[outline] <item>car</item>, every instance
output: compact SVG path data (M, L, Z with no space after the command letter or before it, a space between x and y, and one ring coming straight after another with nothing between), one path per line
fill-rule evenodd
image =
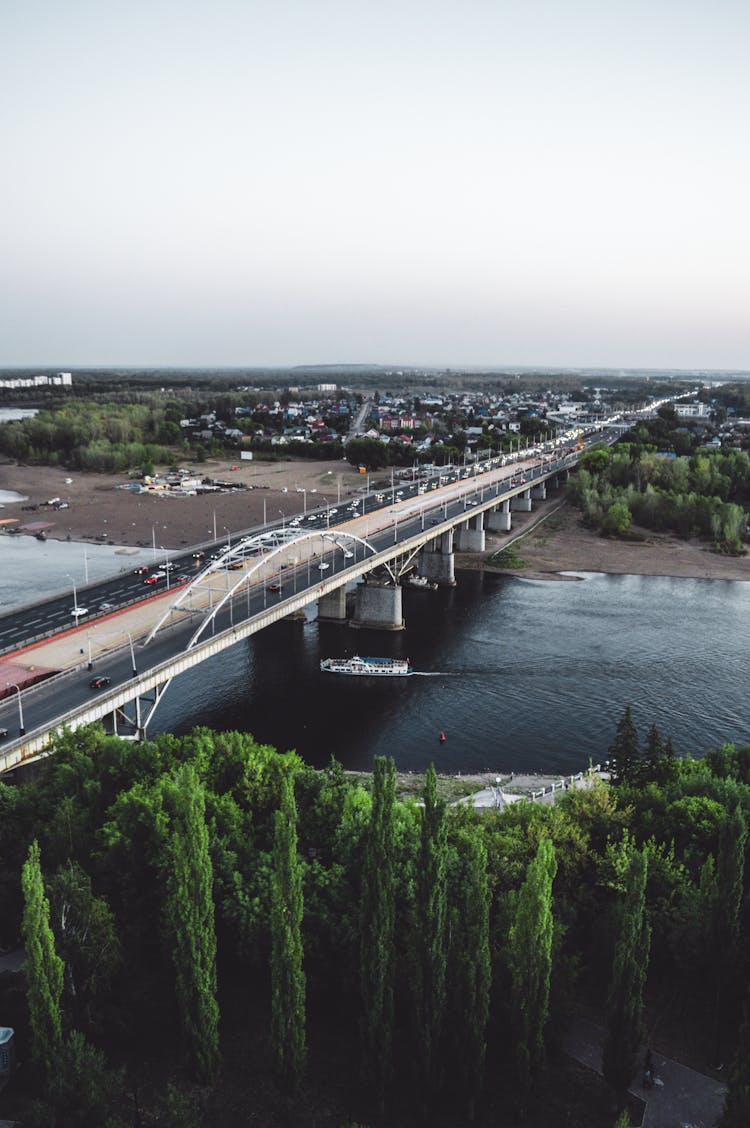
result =
M348 550L344 550L343 555L345 559L349 559L353 558L354 554L353 552Z
M193 553L192 558L196 560L200 560L204 559L206 554L205 551L200 550Z
M318 564L318 568L321 572L329 569L330 565L326 562L322 562Z
M77 619L82 616L88 614L88 609L80 606L76 606L70 610L70 614Z
M175 577L174 582L177 583L186 583L190 582L190 577L184 574L180 574Z
M173 562L169 561L165 561L161 566L164 571L168 571L173 569L177 566Z
M158 583L158 577L154 574L146 577L142 582L146 585L152 585Z
M7 728L1 727L0 728L0 740L8 737L9 730Z
M144 565L135 569L134 572L135 575L142 575L148 573L150 570L150 566Z
M99 676L92 679L89 683L89 687L92 689L101 689L111 685L111 678L108 676Z
M276 593L282 591L280 583L273 583L268 586L268 591Z
M105 612L110 611L115 609L115 604L108 602L104 602L99 605L99 611Z
M153 578L157 580L166 578L166 572L160 569L152 573Z

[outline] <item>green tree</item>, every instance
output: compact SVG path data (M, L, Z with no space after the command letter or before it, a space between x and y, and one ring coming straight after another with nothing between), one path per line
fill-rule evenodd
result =
M280 809L275 813L271 892L271 1037L278 1083L292 1093L297 1090L304 1071L306 1055L305 975L303 969L303 948L301 930L303 911L302 873L297 850L297 817L292 776L288 773L282 778Z
M718 1128L746 1128L750 1121L750 1013L746 1002L736 1055L729 1077L728 1088L722 1116Z
M213 894L213 870L209 849L204 792L193 764L184 764L176 773L173 800L173 823L167 846L167 896L166 913L175 969L177 1001L187 1056L199 1079L207 1083L215 1078L219 1065L217 981L216 972L216 941Z
M512 986L511 1008L516 1059L517 1076L522 1102L527 1098L532 1083L544 1063L544 1031L548 1016L552 957L553 928L552 887L557 868L554 846L548 837L540 841L535 857L529 865L516 902L514 918L509 937L509 957Z
M613 777L617 783L632 777L638 765L639 759L639 748L638 733L632 718L631 707L628 704L618 724L614 741L608 751Z
M437 1071L446 1005L446 924L447 896L445 804L437 797L437 778L434 765L430 765L425 782L419 851L416 876L416 895L413 923L414 970L412 978L415 1036L415 1062L420 1091L419 1095L425 1110L428 1096L440 1087Z
M466 1100L469 1120L474 1121L477 1097L483 1086L486 1057L486 1040L491 982L491 962L489 938L489 916L490 898L487 867L487 853L478 828L470 827L458 839L457 859L459 867L454 879L455 888L450 907L450 1028L453 1058Z
M22 931L26 952L25 970L31 1029L32 1056L35 1063L49 1079L57 1068L62 1035L60 1002L63 984L64 964L55 952L55 939L49 922L50 914L49 903L46 897L41 869L39 844L36 840L30 845L27 859L22 869L22 887L24 902Z
M602 531L608 535L613 536L621 536L629 531L631 524L631 516L629 508L627 504L624 500L617 500L612 503L607 510L602 520Z
M615 912L615 933L616 939L608 1001L608 1029L603 1050L602 1065L604 1077L622 1102L636 1072L639 1052L643 1035L643 990L648 967L650 946L650 929L645 912L645 895L648 870L647 853L634 848L627 840L622 848L624 856L624 895Z
M386 1089L392 1075L392 1048L394 1012L395 932L394 827L395 773L393 761L387 765L385 757L375 757L374 764L372 808L365 847L362 871L360 931L360 963L362 1014L363 1071L380 1107L384 1108Z

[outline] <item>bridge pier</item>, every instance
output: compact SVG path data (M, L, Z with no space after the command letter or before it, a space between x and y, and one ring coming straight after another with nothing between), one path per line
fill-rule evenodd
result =
M531 489L530 486L520 494L515 496L511 499L511 509L520 512L529 512L532 510Z
M485 552L485 534L483 514L479 513L473 516L464 523L458 527L456 541L456 550L460 552Z
M510 499L505 499L501 504L500 508L494 510L489 513L487 519L487 527L490 531L503 532L507 532L511 531L512 525Z
M429 548L426 544L421 554L419 570L422 575L441 586L455 586L455 571L453 547L453 532L452 528L432 542Z
M546 484L543 480L531 488L531 497L538 500L545 500L547 495L546 490Z
M346 622L347 616L347 601L346 584L319 598L317 605L319 621L330 622Z
M359 584L356 589L356 599L354 616L350 623L351 627L387 630L403 630L405 625L402 608L402 588L398 585L368 582Z

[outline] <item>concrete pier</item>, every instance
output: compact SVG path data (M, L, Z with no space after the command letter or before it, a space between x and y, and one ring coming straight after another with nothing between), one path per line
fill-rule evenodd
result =
M495 532L507 532L511 531L512 525L510 499L505 499L498 508L490 512L487 516L487 520L486 524L488 529Z
M485 552L485 534L483 514L479 513L473 516L463 524L458 527L456 541L456 550L460 552Z
M546 490L546 482L540 482L532 487L531 492L532 498L538 500L545 500L547 495Z
M441 586L455 586L455 569L453 547L453 530L449 530L424 547L420 555L420 561L419 570L421 575Z
M405 625L402 608L402 588L396 584L360 583L356 589L356 599L354 616L350 623L351 627L387 630L403 630Z
M531 489L530 486L520 494L515 496L511 500L511 509L520 512L529 512L532 510Z
M342 586L323 596L318 601L318 617L319 621L340 622L346 622L347 612L346 585Z

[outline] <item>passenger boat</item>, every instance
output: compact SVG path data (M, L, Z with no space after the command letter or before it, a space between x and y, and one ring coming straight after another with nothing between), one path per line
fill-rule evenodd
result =
M404 660L398 659L355 656L351 658L330 658L322 659L320 663L320 671L357 676L404 676L412 674L412 668L408 659Z

